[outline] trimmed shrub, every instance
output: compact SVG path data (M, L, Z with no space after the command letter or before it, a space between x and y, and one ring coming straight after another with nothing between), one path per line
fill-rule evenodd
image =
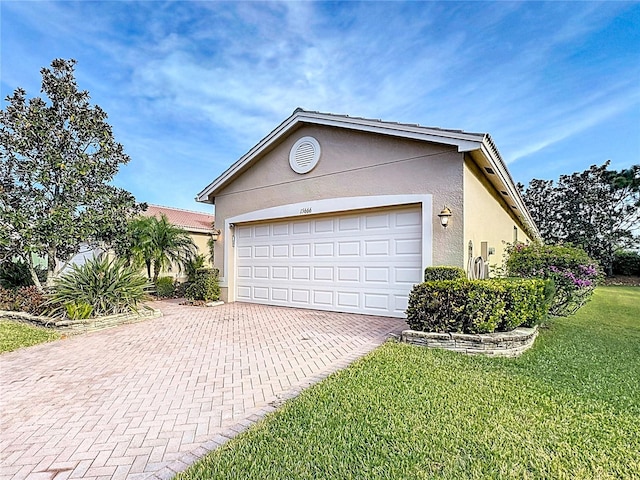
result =
M518 243L507 247L507 254L506 267L508 275L524 278L539 278L553 281L555 288L555 293L550 311L553 315L566 316L574 313L589 300L602 274L600 267L584 250L568 245L551 246L536 243L528 245Z
M167 276L158 278L155 282L156 293L158 297L163 298L173 298L175 291L174 278Z
M521 325L531 326L541 323L546 317L548 305L545 301L545 282L541 280L529 280L519 279L514 281L498 280L460 280L431 281L415 285L410 295L407 312L407 322L411 329L425 332L490 333L496 330L505 331L511 330Z
M95 258L88 260L82 266L72 265L72 271L55 280L53 292L49 297L47 304L52 306L51 314L55 316L63 316L67 314L65 304L74 303L78 305L85 304L91 306L93 316L110 315L122 313L137 312L142 302L148 298L144 290L149 287L148 281L135 267L126 265L125 259L110 259L105 255L101 255Z
M552 303L555 290L552 280L532 279L495 279L497 280L489 280L500 284L504 290L505 310L505 314L498 326L498 330L503 331L513 330L519 326L532 327L541 323L547 318L547 314Z
M220 289L218 279L218 270L205 268L206 269L198 269L193 280L187 287L185 291L185 297L190 300L195 301L203 301L208 302L220 300Z
M430 281L449 280L466 279L467 275L463 269L459 267L447 266L438 266L434 267L426 267L424 274L424 282Z
M640 276L640 253L633 251L617 251L615 255L613 263L613 271L614 275L633 276Z

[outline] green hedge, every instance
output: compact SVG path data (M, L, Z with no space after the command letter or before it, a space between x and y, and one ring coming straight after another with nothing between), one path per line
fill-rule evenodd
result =
M424 274L424 282L430 281L449 280L466 279L467 275L463 269L459 267L447 266L438 266L434 267L426 267Z
M189 284L186 288L185 297L190 300L195 300L208 302L220 300L220 289L218 279L218 269L201 268L196 271L194 281Z
M500 280L459 280L428 281L414 286L409 298L407 313L407 322L411 329L428 332L489 333L497 330L502 331L511 330L521 325L532 326L541 323L546 317L548 306L548 289L545 281L536 279Z
M619 251L615 253L613 265L613 271L614 275L635 276L640 276L640 253L633 251Z

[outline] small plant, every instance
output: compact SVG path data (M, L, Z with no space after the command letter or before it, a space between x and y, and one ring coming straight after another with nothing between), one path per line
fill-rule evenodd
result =
M55 281L53 293L49 297L48 304L52 306L52 315L62 316L67 313L65 305L71 303L90 305L94 316L137 312L141 304L147 297L145 290L149 285L146 278L134 267L126 265L123 259L109 259L105 254L86 261L84 265L73 265L72 270Z
M174 279L168 276L157 278L155 283L156 293L159 298L172 298L175 292L175 288Z
M194 281L190 283L185 292L185 296L188 300L197 301L203 301L207 302L219 300L220 294L220 289L218 279L218 269L199 269L196 274Z
M465 272L461 267L445 266L438 266L434 267L426 267L424 274L424 281L451 280L464 279L468 278Z
M92 306L86 303L82 302L69 302L64 305L66 311L67 317L74 320L85 319L89 318L93 310Z
M189 282L193 282L195 279L198 271L205 268L205 256L201 254L196 255L185 263L185 272L187 276Z

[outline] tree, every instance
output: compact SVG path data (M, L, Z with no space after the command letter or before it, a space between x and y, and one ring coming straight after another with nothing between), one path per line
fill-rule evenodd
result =
M552 244L569 243L581 247L593 258L599 261L607 274L611 274L616 250L638 246L638 225L640 225L640 165L634 165L629 168L618 171L608 169L611 162L607 161L601 166L593 165L587 170L569 175L562 175L557 182L533 179L526 188L519 184L525 202L545 241Z
M115 141L111 126L106 122L107 114L98 106L89 105L89 92L79 90L74 75L76 60L55 59L49 68L42 68L42 91L50 101L37 97L27 100L27 92L20 87L4 100L9 104L0 113L0 229L0 260L22 259L29 267L35 285L42 289L33 267L32 253L47 258L49 284L84 243L94 246L103 243L110 244L126 227L127 218L140 209L131 193L110 184L121 165L128 163L130 159L124 152L123 146Z
M184 268L188 262L194 258L198 249L187 231L170 223L163 213L160 218L152 217L138 217L131 220L128 231L130 237L129 244L120 248L119 254L141 265L145 265L149 279L155 282L162 270L167 268L173 264L177 265L180 269Z

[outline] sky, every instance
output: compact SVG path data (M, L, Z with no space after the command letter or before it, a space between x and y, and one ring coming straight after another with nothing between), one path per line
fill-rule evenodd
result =
M213 206L194 202L197 194L299 107L308 110L491 134L515 181L527 184L533 178L553 179L609 161L616 171L640 163L640 2L331 2L95 1L65 2L1 0L0 5L0 90L2 101L19 86L30 96L40 96L41 68L49 66L54 58L77 59L76 76L80 88L90 92L92 102L106 111L116 139L132 159L119 172L113 183L132 192L138 201L212 213Z

